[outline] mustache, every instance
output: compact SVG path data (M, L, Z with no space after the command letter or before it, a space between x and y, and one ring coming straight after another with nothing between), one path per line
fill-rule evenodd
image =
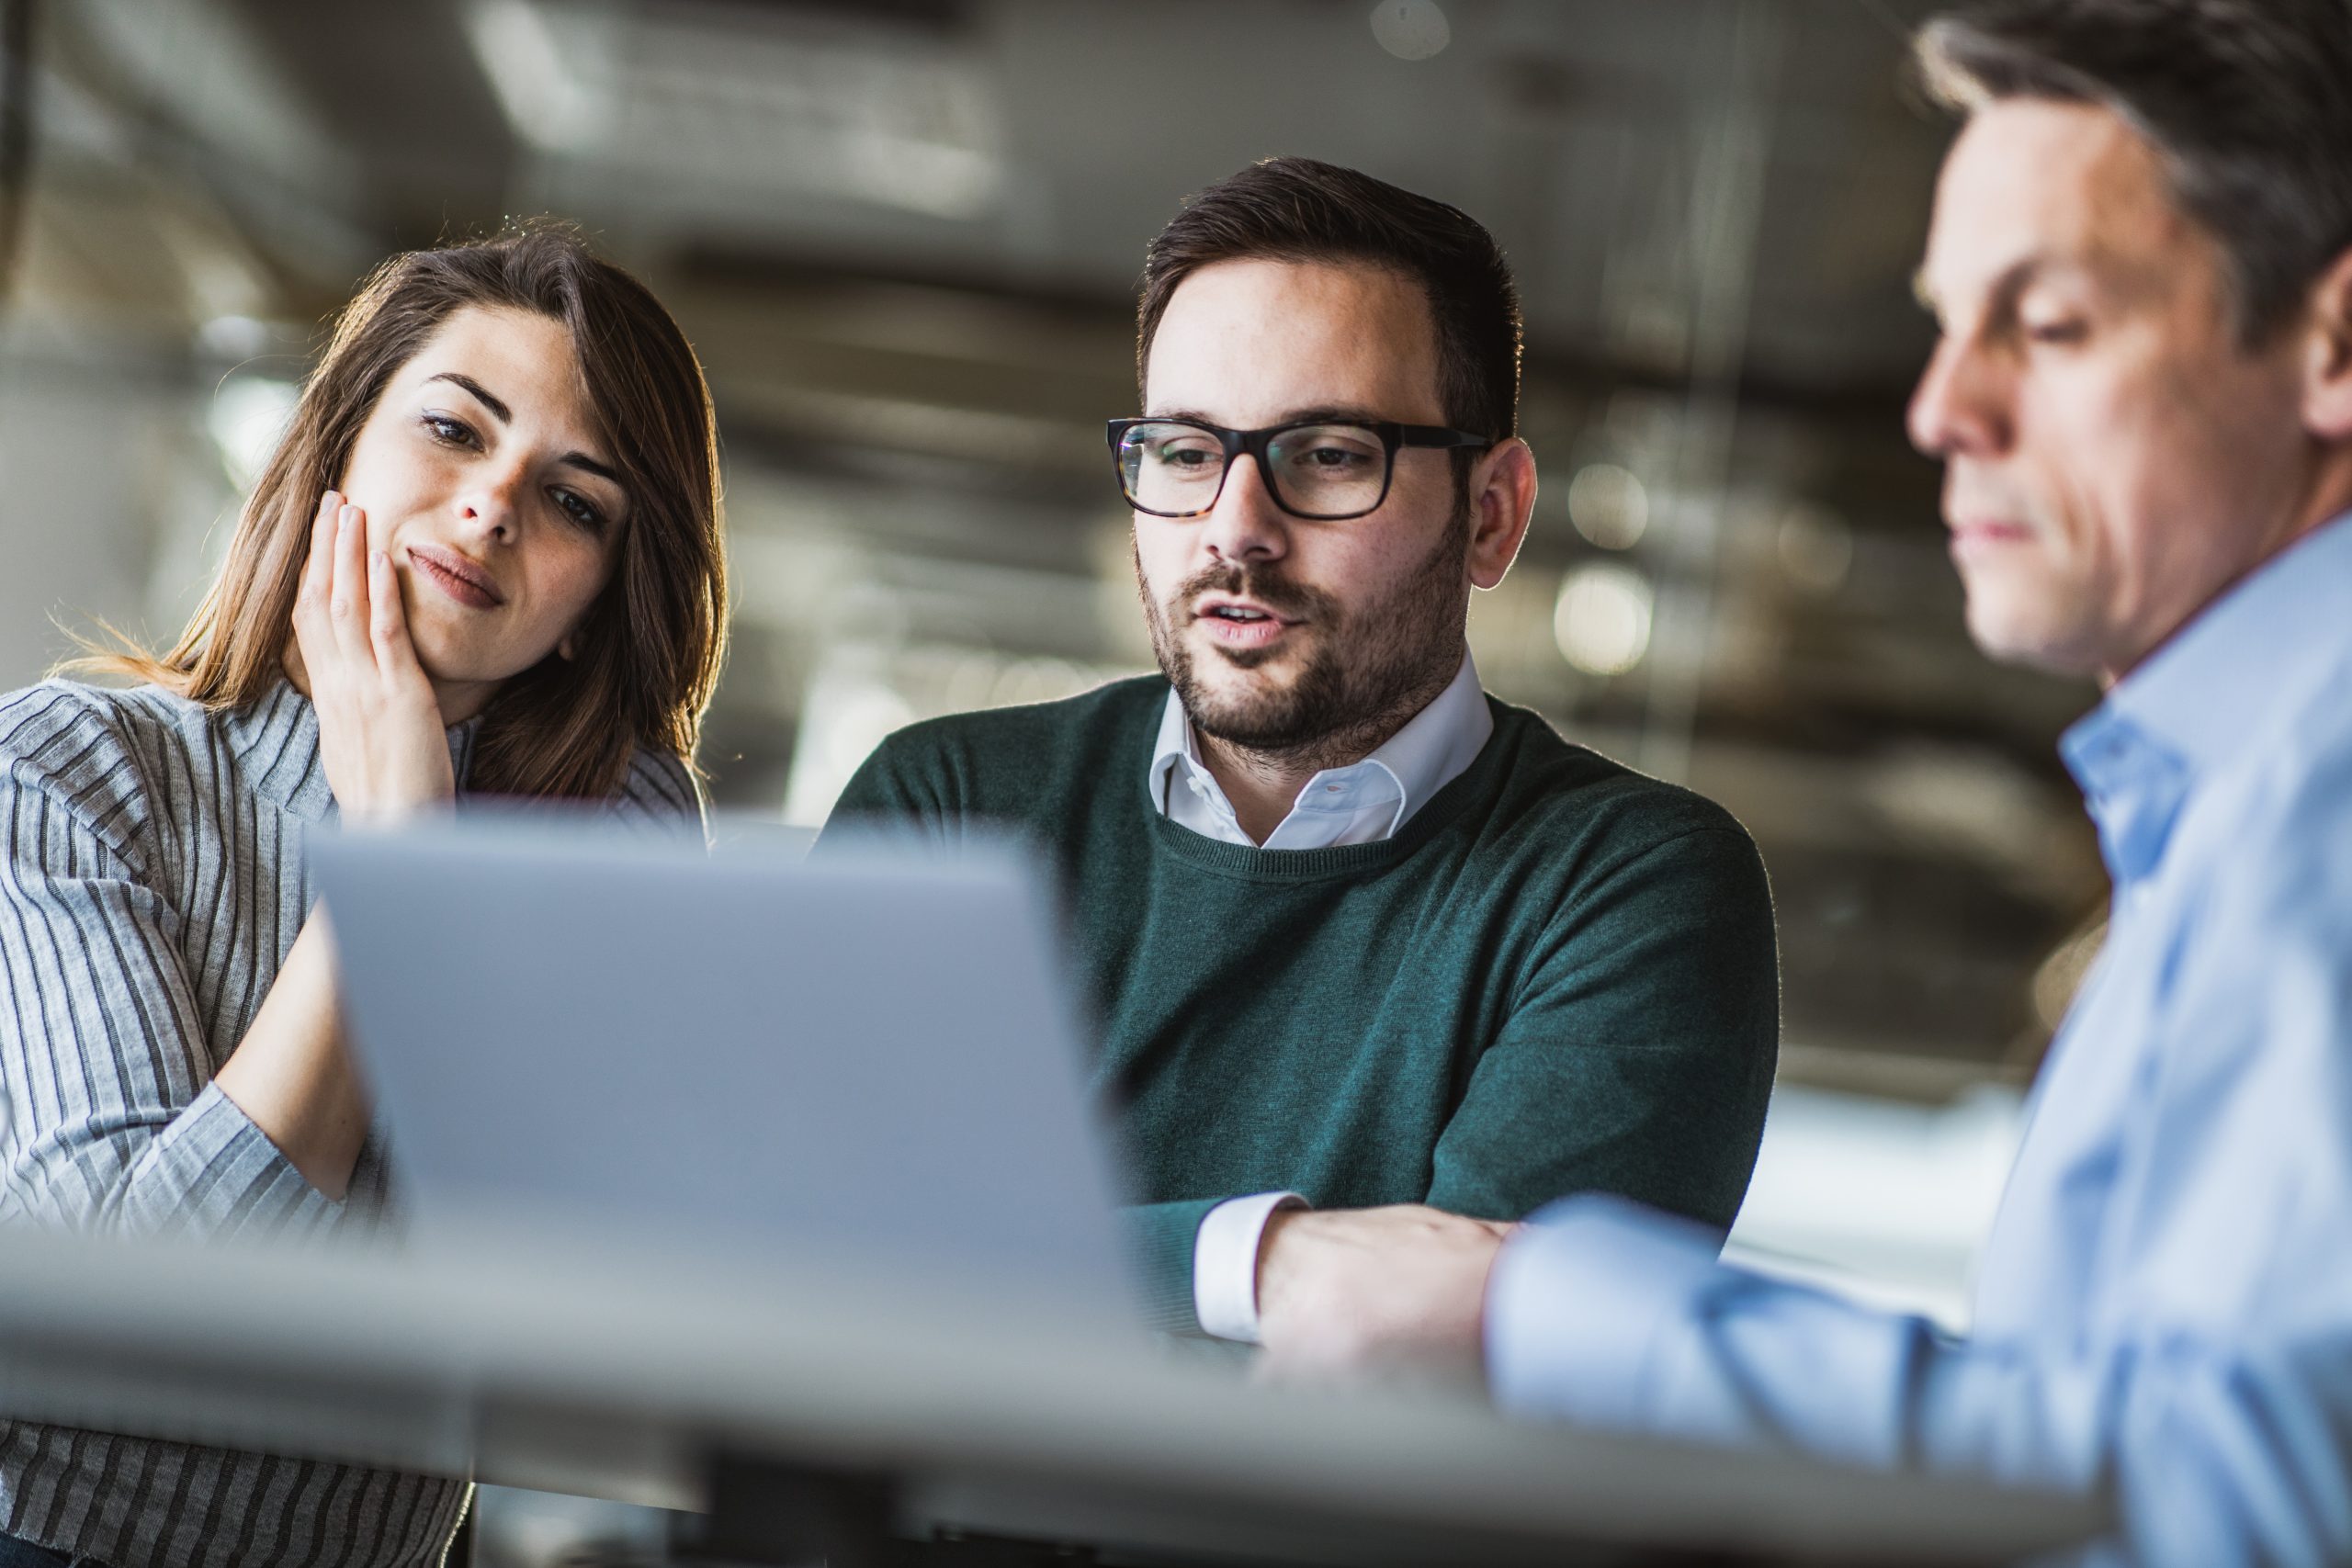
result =
M1264 571L1227 563L1198 571L1180 584L1170 599L1171 606L1186 606L1206 594L1216 593L1250 599L1283 615L1329 621L1339 619L1337 602L1323 592Z

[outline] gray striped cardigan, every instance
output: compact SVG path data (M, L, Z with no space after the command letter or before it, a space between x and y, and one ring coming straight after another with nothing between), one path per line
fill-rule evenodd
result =
M342 1204L313 1189L211 1080L252 1022L311 905L301 832L334 815L311 704L286 683L248 709L218 715L151 686L119 692L52 680L0 700L0 1219L105 1231L307 1236L366 1224L383 1208L386 1173L379 1139L369 1137ZM441 1562L469 1493L465 1482L0 1420L0 1532L124 1568L149 1564L431 1565ZM640 752L610 811L648 824L698 818L699 795L678 759ZM463 788L477 726L449 730L456 776Z

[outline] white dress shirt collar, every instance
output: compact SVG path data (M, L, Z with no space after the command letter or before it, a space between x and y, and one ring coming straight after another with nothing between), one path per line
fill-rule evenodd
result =
M1460 669L1451 683L1371 755L1355 764L1319 772L1307 781L1283 819L1260 848L1305 850L1377 841L1390 837L1435 794L1471 765L1493 731L1493 718L1466 649ZM1250 844L1220 785L1202 761L1196 735L1177 694L1170 690L1147 778L1155 807L1182 827L1226 842Z

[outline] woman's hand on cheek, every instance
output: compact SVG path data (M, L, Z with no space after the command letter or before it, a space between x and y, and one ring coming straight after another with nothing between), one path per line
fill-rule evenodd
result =
M439 705L408 637L399 584L387 555L368 549L364 515L332 490L322 499L293 616L295 637L320 724L322 762L345 821L392 821L454 798L455 783Z

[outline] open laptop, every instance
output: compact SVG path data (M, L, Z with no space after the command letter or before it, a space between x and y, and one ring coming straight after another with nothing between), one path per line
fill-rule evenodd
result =
M630 1230L790 1264L846 1262L984 1292L1124 1314L1135 1301L1114 1224L1112 1166L1082 1087L1082 1064L1039 882L1007 848L931 860L881 842L810 861L772 845L739 841L713 856L698 845L494 816L416 829L314 834L308 852L337 939L350 1028L389 1139L409 1232L423 1245L437 1228L477 1234L486 1216Z

